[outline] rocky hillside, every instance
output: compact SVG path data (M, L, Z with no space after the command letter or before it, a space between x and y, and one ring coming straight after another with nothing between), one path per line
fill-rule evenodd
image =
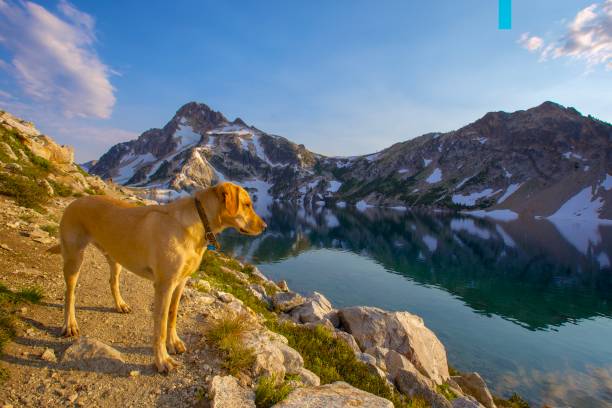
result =
M243 184L258 198L260 210L275 199L304 203L338 202L365 208L369 206L404 207L429 207L461 210L480 209L495 210L504 209L528 215L594 219L601 218L612 219L612 125L551 102L546 102L532 109L512 113L494 112L458 130L446 133L431 133L392 146L375 154L350 157L325 157L314 153L279 136L270 135L246 124L240 119L230 121L205 105L192 102L182 107L164 128L147 130L136 140L115 145L90 168L92 173L125 185L156 188L158 193L187 191L228 179Z
M90 194L111 194L138 201L143 201L123 188L107 185L100 177L90 175L74 163L74 151L72 147L57 144L52 138L39 132L33 124L15 117L9 113L0 110L0 195L13 197L22 206L44 211L45 205L55 198L65 198Z

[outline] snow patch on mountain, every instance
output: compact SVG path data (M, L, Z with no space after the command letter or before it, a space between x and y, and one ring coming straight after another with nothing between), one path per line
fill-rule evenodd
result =
M428 184L432 184L440 182L442 179L442 172L440 168L436 168L429 177L425 180Z
M474 206L479 199L483 198L487 198L500 192L500 190L494 192L492 188L487 188L479 192L475 192L468 195L462 195L456 194L452 196L452 202L456 204L467 206Z

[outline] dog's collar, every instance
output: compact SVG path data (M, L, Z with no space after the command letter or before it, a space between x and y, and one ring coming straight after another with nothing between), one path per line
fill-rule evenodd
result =
M195 205L200 219L204 227L205 231L205 236L207 243L207 249L212 250L219 250L220 246L210 226L209 221L199 199L195 196Z

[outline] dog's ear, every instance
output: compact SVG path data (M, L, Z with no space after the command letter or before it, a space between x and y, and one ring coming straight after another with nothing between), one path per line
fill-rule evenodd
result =
M230 215L233 216L237 215L238 211L239 203L239 187L231 183L222 183L216 187L216 191L219 199L223 204Z

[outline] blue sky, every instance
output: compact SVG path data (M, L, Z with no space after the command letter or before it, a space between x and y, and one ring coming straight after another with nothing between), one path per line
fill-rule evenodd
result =
M611 122L612 113L612 0L513 0L513 30L497 30L497 0L427 1L193 1L161 2L53 1L25 2L0 0L0 107L35 122L39 128L61 142L75 145L77 160L95 159L116 142L135 137L147 128L163 126L181 105L192 100L203 102L232 119L238 116L248 123L270 133L279 134L322 154L348 155L369 153L427 132L454 130L494 110L526 109L550 99Z

